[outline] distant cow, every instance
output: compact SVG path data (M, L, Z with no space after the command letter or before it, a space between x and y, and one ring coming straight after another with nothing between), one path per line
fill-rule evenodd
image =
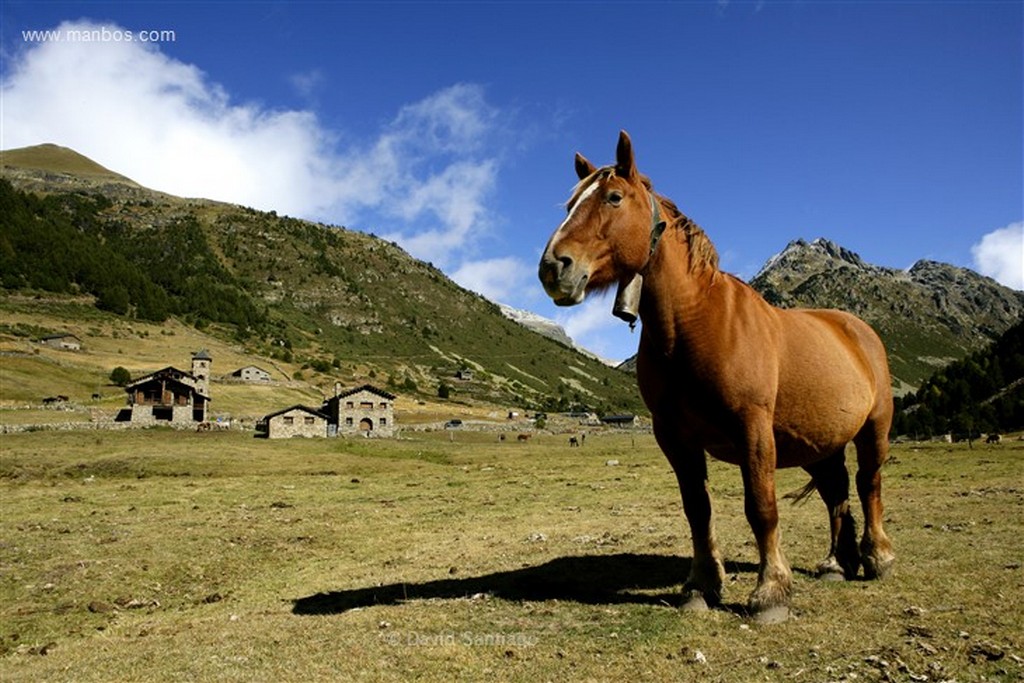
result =
M522 433L517 436L517 441L520 442L527 442L531 437L532 436L529 434Z
M987 444L997 444L1001 442L1001 435L997 433L992 433L987 436L986 441Z
M579 447L579 440L574 436L573 436L569 438L569 446L572 447Z

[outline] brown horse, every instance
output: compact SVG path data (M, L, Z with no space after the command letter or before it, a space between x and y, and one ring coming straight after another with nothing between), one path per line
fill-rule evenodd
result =
M787 617L792 574L781 549L775 488L775 468L801 466L813 477L804 494L817 489L828 510L831 533L830 552L817 568L819 575L855 577L862 562L867 579L885 576L896 557L882 526L881 467L886 458L893 407L885 349L874 331L857 317L835 310L777 309L745 283L719 270L717 254L707 235L669 200L654 193L650 181L637 171L630 137L621 132L615 164L598 169L577 153L575 165L579 181L568 203L568 215L549 240L539 265L539 277L548 295L559 305L578 305L589 292L618 286L615 314L632 322L637 313L643 323L637 362L638 387L652 415L655 436L676 474L693 540L693 563L684 587L684 609L702 609L721 600L724 567L714 532L705 453L741 468L745 494L745 514L756 538L760 557L758 583L747 603L752 613L765 622ZM866 520L859 550L849 503L849 478L845 463L845 445L856 444L858 467L856 483Z

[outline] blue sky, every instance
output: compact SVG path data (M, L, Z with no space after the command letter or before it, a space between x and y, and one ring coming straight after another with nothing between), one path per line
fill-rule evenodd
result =
M641 170L713 237L724 269L748 278L792 239L828 237L879 265L906 268L921 257L972 267L1020 289L1024 286L1024 109L1024 3L1018 2L373 2L5 2L0 5L2 103L0 149L51 141L68 146L157 190L220 199L349 227L392 239L463 284L496 300L559 320L580 343L607 357L622 360L634 351L638 337L610 315L610 299L559 310L547 301L535 277L539 253L564 214L577 150L598 164L611 162L618 130L630 131ZM99 42L68 38L72 31L98 31ZM46 40L27 31L62 30Z

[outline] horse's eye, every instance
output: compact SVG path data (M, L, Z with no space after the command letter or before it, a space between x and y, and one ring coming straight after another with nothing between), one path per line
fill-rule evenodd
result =
M622 192L616 191L611 191L607 197L607 201L613 206L619 206L623 198Z

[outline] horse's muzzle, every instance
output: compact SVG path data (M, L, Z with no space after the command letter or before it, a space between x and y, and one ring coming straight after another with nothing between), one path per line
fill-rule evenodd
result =
M584 300L589 276L586 269L580 268L574 260L568 257L557 258L550 252L546 252L540 261L538 275L545 291L555 304L561 306L569 306L579 304Z

